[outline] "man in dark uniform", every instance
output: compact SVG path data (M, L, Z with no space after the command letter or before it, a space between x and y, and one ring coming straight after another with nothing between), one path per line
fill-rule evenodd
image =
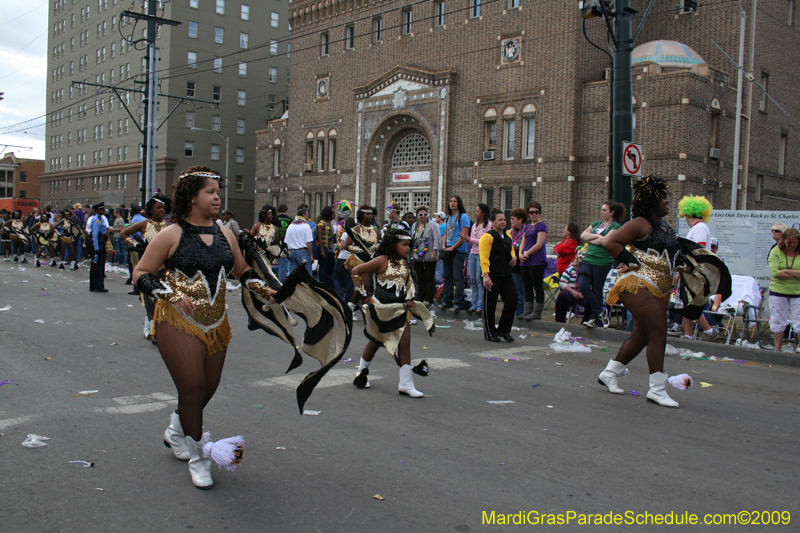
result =
M91 232L94 252L90 272L90 291L95 292L109 292L104 286L106 251L106 243L108 239L108 222L105 216L105 212L104 201L92 206L95 211L96 215L92 220L92 227Z

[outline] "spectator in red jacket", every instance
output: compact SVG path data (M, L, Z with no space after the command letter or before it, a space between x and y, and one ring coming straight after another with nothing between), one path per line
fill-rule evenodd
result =
M558 274L561 275L576 257L576 250L579 245L580 237L579 229L575 223L571 223L566 226L563 234L564 238L561 242L554 247L554 253L558 255L556 267Z

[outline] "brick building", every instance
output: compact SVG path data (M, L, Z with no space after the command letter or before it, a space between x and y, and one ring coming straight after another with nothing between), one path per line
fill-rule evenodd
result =
M40 199L40 188L39 175L44 172L44 161L37 159L27 159L18 157L12 152L4 153L0 162L0 198L19 198Z
M168 192L182 169L202 163L223 174L229 157L228 206L244 226L252 223L255 163L255 131L282 113L289 83L286 35L288 31L287 3L276 0L177 0L159 3L158 17L180 22L180 26L158 25L155 45L160 49L159 100L155 187ZM143 138L138 128L144 108L139 90L144 77L143 23L119 16L125 8L140 12L143 4L111 0L89 1L61 0L49 3L49 36L46 171L42 178L42 201L61 207L77 202L92 204L100 200L114 206L142 200L140 146ZM80 84L73 81L116 87L116 91Z
M574 2L529 3L524 0L432 2L299 0L292 4L291 111L257 134L256 203L310 204L312 212L341 199L382 207L389 203L443 210L450 195L460 194L469 210L479 201L507 210L538 199L554 240L568 221L583 226L598 217L600 205L608 193L608 57L585 40ZM726 1L686 14L672 8L653 11L634 51L634 101L636 141L644 143L644 170L669 179L675 198L690 193L709 195L719 208L729 208L736 108L736 67L713 43L735 57L739 48L740 14L736 3ZM740 179L750 209L798 209L797 123L755 89L753 99L749 173ZM756 16L754 76L791 116L800 116L800 104L791 91L800 81L793 65L800 57L800 40L786 0L761 0ZM605 25L599 18L587 21L587 35L596 43L605 43ZM645 2L634 0L634 7L644 12Z

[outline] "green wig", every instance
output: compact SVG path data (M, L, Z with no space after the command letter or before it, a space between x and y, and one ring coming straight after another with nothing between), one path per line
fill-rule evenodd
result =
M709 201L703 196L698 196L690 195L684 197L679 203L679 217L689 217L702 219L703 222L707 223L710 219L713 209L713 207Z

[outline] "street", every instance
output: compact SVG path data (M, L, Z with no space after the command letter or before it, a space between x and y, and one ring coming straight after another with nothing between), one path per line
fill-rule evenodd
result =
M465 330L463 319L440 311L435 335L429 337L421 325L413 326L412 361L429 360L430 376L414 380L424 399L398 396L396 366L384 349L370 366L371 389L359 390L350 385L365 341L362 320L355 323L353 342L341 363L324 378L304 407L319 416L299 416L294 388L318 363L308 356L301 367L284 376L292 355L290 347L261 332L248 332L238 289L226 294L233 337L220 390L205 411L205 426L214 439L243 434L248 448L238 472L213 469L215 487L203 492L192 485L186 464L176 460L161 440L176 402L175 389L158 352L142 335L144 310L119 273L108 273L106 295L88 292L88 268L73 272L0 262L0 434L0 453L3 459L2 530L7 531L131 531L408 532L547 530L586 531L599 528L572 522L563 526L506 525L496 522L498 515L540 513L697 514L749 511L790 512L793 523L800 521L798 443L799 367L668 358L664 366L670 375L690 373L695 383L689 391L667 390L681 405L676 411L647 403L648 375L644 354L636 359L620 383L627 394L614 396L597 384L597 377L626 335L592 331L575 324L567 328L593 345L591 353L563 353L549 348L554 333L533 321L515 333L516 343L485 343L482 332ZM605 527L609 531L750 531L756 527L724 525L657 526L622 523ZM693 343L708 354L744 360L737 348ZM46 447L26 448L20 445L30 433L48 437ZM795 530L790 524L768 529ZM495 524L485 523L494 511Z

